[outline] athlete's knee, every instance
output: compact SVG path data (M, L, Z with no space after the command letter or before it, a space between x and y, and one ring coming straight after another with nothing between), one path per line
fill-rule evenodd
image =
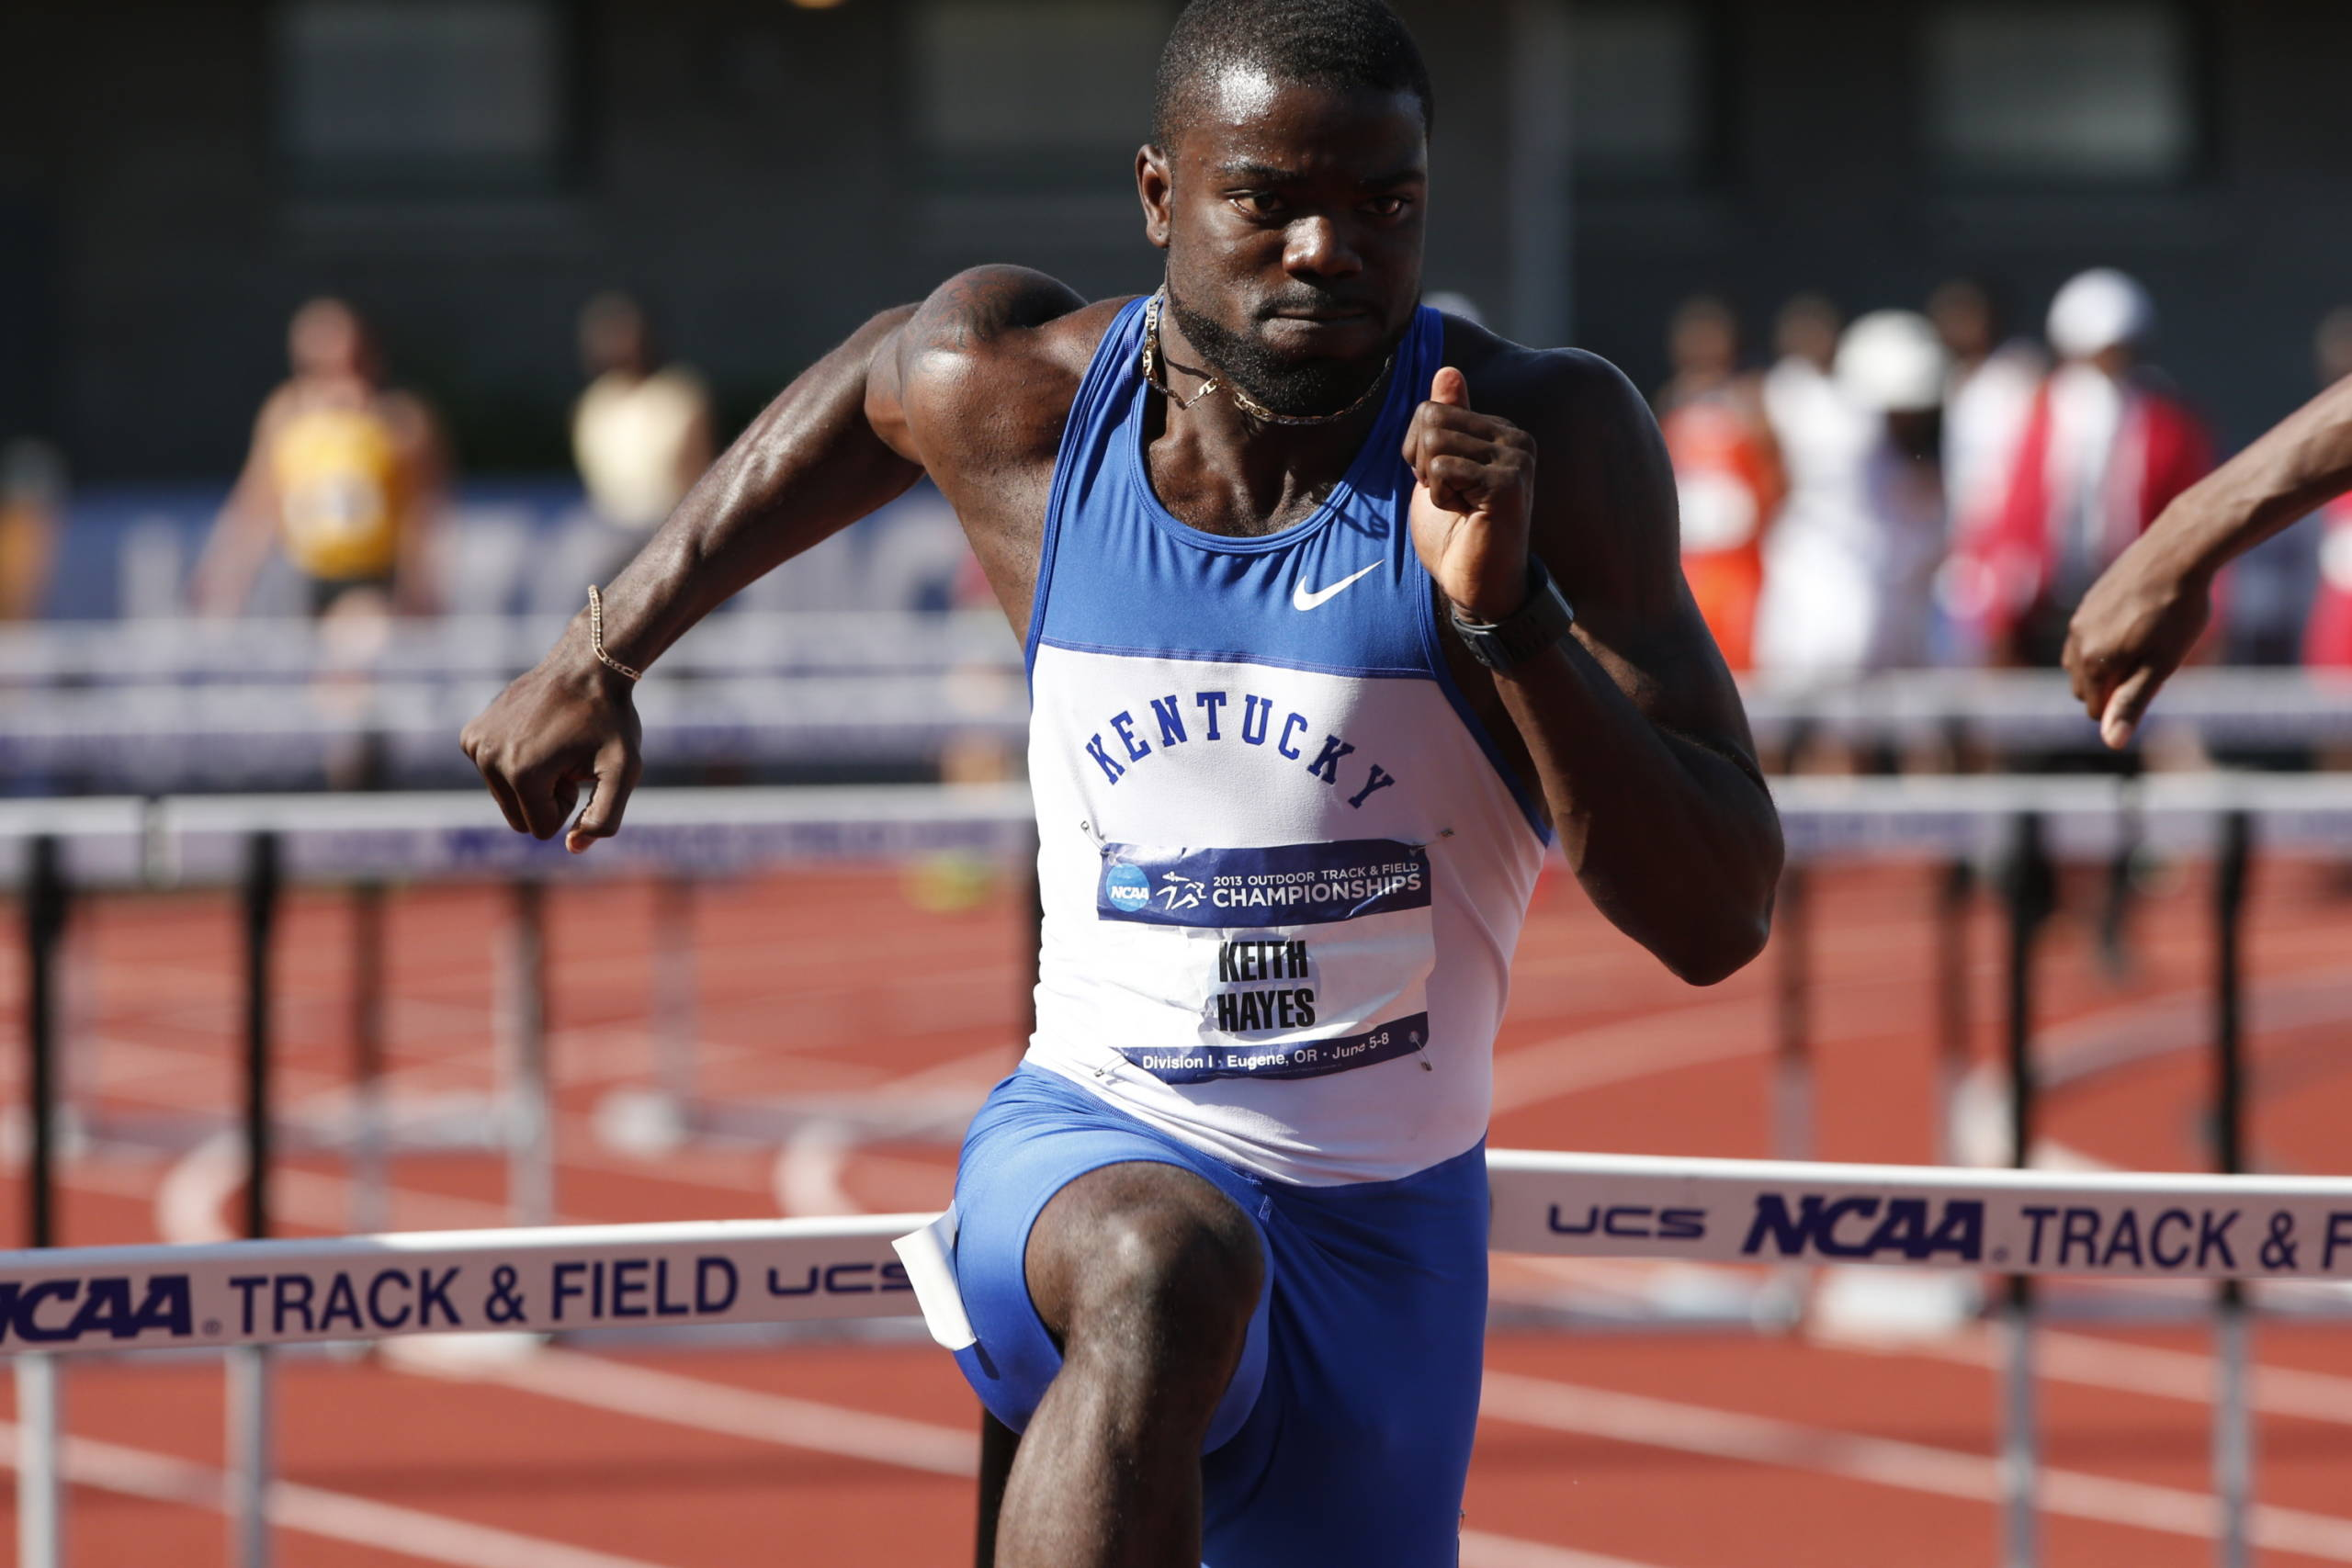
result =
M1032 1293L1047 1325L1064 1341L1066 1353L1098 1340L1140 1373L1188 1364L1230 1367L1238 1358L1262 1285L1264 1264L1257 1231L1239 1209L1204 1179L1172 1167L1155 1167L1111 1177L1089 1191L1065 1191L1072 1201L1057 1215L1060 1197L1039 1220L1044 1237L1032 1234Z

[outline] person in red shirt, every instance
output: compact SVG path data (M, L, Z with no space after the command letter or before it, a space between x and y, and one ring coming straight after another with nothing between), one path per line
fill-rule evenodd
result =
M2102 267L2077 276L2060 289L2051 307L2048 335L2060 361L2039 389L2026 418L2000 512L1986 527L1960 542L1964 605L1979 621L1983 643L1996 662L2045 667L2058 663L2068 618L2099 575L2181 494L2211 470L2213 452L2207 427L2143 356L2156 322L2153 304L2144 288L2124 274Z

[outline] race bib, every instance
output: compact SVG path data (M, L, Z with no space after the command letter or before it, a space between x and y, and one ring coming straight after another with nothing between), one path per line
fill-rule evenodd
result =
M1434 960L1430 856L1419 847L1384 839L1238 849L1166 849L1115 843L1102 846L1097 918L1127 927L1122 959L1148 973L1150 988L1167 1000L1168 1039L1146 1043L1113 1042L1128 1062L1166 1082L1182 1085L1227 1078L1303 1078L1365 1066L1423 1051L1428 1042L1425 983Z

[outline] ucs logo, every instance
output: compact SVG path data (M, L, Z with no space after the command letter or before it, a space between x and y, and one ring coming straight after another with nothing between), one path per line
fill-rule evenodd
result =
M115 1340L131 1340L153 1329L183 1338L192 1334L191 1286L186 1275L159 1275L149 1278L134 1306L131 1280L126 1278L56 1279L27 1284L17 1281L0 1283L0 1337L28 1345L70 1344L99 1334Z
M1757 1196L1754 1221L1742 1247L1743 1255L1757 1256L1769 1246L1780 1258L1812 1256L1851 1260L1900 1258L1921 1263L1942 1254L1958 1262L1980 1262L1983 1249L1984 1206L1981 1201L1905 1198L1804 1196L1792 1215L1785 1196L1765 1192Z

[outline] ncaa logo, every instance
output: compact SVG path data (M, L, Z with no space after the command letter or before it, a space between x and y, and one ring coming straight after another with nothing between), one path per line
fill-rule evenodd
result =
M1121 863L1111 866L1105 873L1104 890L1108 900L1116 908L1125 911L1132 911L1145 908L1151 897L1149 877L1142 869L1131 864Z

